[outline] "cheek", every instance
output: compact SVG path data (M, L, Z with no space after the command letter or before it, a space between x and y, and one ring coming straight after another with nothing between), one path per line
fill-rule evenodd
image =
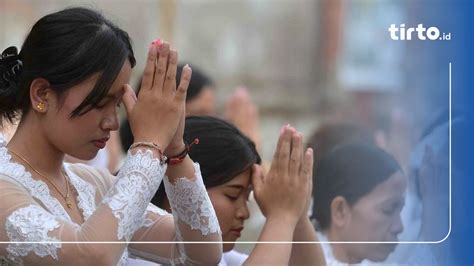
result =
M384 241L385 237L389 230L390 222L390 218L383 214L383 212L371 206L364 206L364 208L360 208L353 210L351 224L350 228L348 228L353 239L353 241Z
M218 219L221 230L224 233L230 230L233 221L235 208L233 206L225 196L214 196L210 195L211 201L212 203Z
M56 119L52 121L50 129L55 131L59 139L69 138L77 139L84 138L97 137L98 132L100 129L100 115L94 114L93 110L81 116L77 116L73 118L70 118L70 113L63 113L56 118ZM84 143L76 143L81 145Z

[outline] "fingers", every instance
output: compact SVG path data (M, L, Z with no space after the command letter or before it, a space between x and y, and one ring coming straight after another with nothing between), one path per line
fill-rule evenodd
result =
M167 72L167 69L170 45L168 43L164 43L162 44L161 44L158 50L159 54L158 61L156 64L154 75L153 89L156 93L160 93L163 92L163 88L165 76Z
M313 150L310 148L309 148L305 151L303 163L301 169L301 176L306 177L310 180L312 181L313 171L313 165L314 161L313 154Z
M153 44L152 42L149 49L145 67L144 74L142 80L141 90L139 91L151 90L153 86L154 75L155 71L155 64L157 57L157 47L154 42Z
M187 63L183 68L179 84L176 93L176 99L179 101L185 101L186 99L187 89L188 89L192 74L192 70Z
M278 166L278 160L281 147L281 144L283 139L283 135L285 131L289 125L285 125L287 126L283 126L280 130L280 133L276 148L274 154L272 161L271 166L272 169L276 169Z
M306 211L308 211L310 204L312 196L313 186L313 161L314 163L313 154L313 150L309 147L304 154L303 161L303 162L301 166L301 170L300 177L304 184L306 189L307 195Z
M171 48L169 55L169 61L164 83L163 92L167 94L174 94L176 90L176 76L177 70L178 54L176 50L172 49Z
M301 164L303 147L301 134L297 132L296 132L292 134L291 143L292 148L291 148L289 164L288 168L289 170L289 174L292 179L298 178L300 175Z
M291 142L293 132L292 128L288 127L286 127L282 137L281 144L278 156L278 163L277 170L280 175L287 176L288 174L288 168L289 164L288 162L290 158Z
M129 116L135 105L137 100L137 98L134 91L133 90L128 84L125 84L123 90L124 88L124 93L122 97L122 100L124 104L128 117Z

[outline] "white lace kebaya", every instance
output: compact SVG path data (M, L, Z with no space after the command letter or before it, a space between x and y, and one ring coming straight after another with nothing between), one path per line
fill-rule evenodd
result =
M33 177L24 167L13 160L3 143L0 147L0 194L2 198L0 202L0 240L8 243L0 244L0 264L27 264L70 265L90 262L126 265L129 251L132 255L162 263L181 264L206 264L219 260L222 250L220 231L216 216L204 187L198 164L195 164L195 176L190 179L182 177L173 186L165 177L165 184L174 216L149 203L152 197L163 179L167 166L160 163L149 150L139 151L132 155L129 151L125 164L116 178L104 171L79 164L64 164L64 169L76 194L77 204L82 214L84 223L74 222L57 199L52 196L46 183ZM204 241L216 241L216 244L208 244L187 248L186 244L139 244L132 241L177 241L175 240ZM123 241L123 244L80 243L84 241ZM65 241L72 241L77 243L60 243ZM26 243L28 242L50 242L48 243Z

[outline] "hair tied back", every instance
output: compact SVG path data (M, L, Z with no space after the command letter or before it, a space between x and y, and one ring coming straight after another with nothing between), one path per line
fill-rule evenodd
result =
M0 81L1 87L7 87L5 88L11 87L12 83L16 83L19 81L19 77L23 68L23 63L20 59L17 48L12 46L4 50L0 56Z

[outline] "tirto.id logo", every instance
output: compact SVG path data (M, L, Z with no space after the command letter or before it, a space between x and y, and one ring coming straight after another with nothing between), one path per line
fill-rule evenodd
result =
M412 40L412 37L417 38L420 40L451 40L451 33L441 33L439 29L433 26L428 28L424 28L423 24L418 24L416 28L413 27L405 28L405 24L400 24L399 28L395 24L391 24L388 30L390 32L390 36L392 40Z

